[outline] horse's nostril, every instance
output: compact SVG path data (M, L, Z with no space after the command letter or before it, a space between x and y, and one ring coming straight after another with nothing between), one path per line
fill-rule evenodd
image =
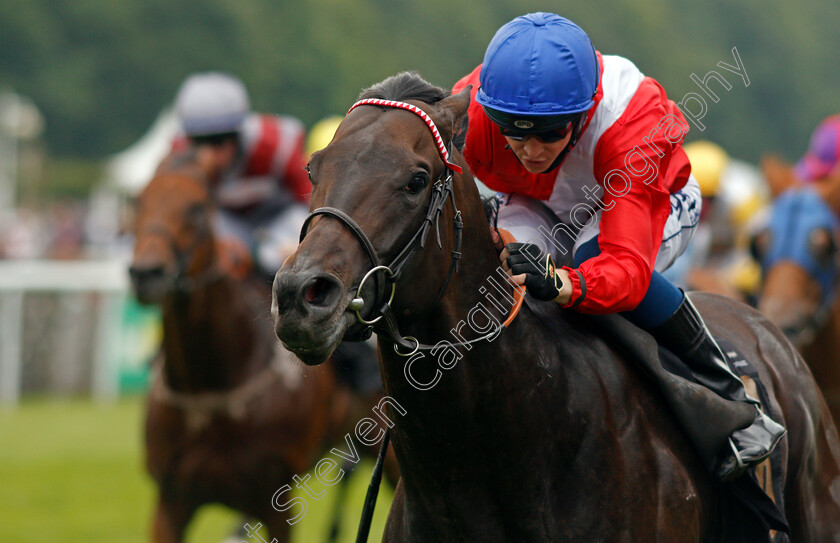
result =
M334 295L338 289L336 284L324 277L316 277L307 285L304 291L304 296L307 303L316 306L328 306L334 299Z
M280 270L275 279L273 301L276 305L276 314L282 316L294 308L305 316L316 316L320 318L328 317L337 306L343 291L343 286L339 279L327 273L297 273Z

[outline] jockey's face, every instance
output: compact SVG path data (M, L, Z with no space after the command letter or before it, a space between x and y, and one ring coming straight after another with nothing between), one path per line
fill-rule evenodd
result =
M238 145L234 140L230 140L214 145L200 145L196 147L196 154L198 163L208 177L215 180L222 176L228 169L232 167L237 157L238 151Z
M549 168L557 157L569 143L572 135L571 130L565 138L551 143L547 143L537 137L529 136L521 140L504 137L509 145L527 171L531 173L543 173Z
M232 167L236 159L238 151L238 146L236 142L232 140L228 140L216 148L216 154L220 169L226 170Z

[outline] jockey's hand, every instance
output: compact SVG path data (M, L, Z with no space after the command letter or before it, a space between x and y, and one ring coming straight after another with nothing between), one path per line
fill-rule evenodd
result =
M504 269L510 273L515 283L524 285L528 288L528 292L535 298L547 301L554 301L561 304L567 304L571 297L571 284L566 270L556 268L550 254L543 257L537 257L541 251L534 244L524 243L511 243L506 245L500 256Z

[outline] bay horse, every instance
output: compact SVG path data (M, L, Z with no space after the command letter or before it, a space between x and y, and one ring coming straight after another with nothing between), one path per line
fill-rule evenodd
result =
M270 282L253 277L236 277L213 232L211 196L202 176L185 155L167 159L139 197L136 212L136 243L130 272L137 297L141 302L159 304L163 317L162 363L155 370L147 400L145 428L146 467L159 488L150 539L157 543L179 542L194 512L205 503L219 503L261 521L278 543L289 542L290 516L302 512L297 506L275 507L290 499L274 500L275 493L285 485L293 486L292 477L310 470L331 444L342 443L342 435L366 406L338 381L331 365L320 368L307 368L280 346L273 333L269 312Z
M840 255L837 248L840 241L840 222L822 194L833 184L840 188L840 178L823 181L820 193L813 187L795 186L775 197L765 227L754 234L751 245L753 254L762 267L763 283L757 307L785 333L807 362L827 402L835 422L840 420L840 297L837 290L840 285Z
M493 282L499 262L475 184L459 152L447 149L466 114L470 89L453 96L410 73L402 73L368 89L342 121L330 146L313 155L309 164L314 211L304 226L301 244L275 276L272 308L277 336L308 365L324 362L343 337L364 336L363 321L377 325L381 371L387 396L394 398L392 438L402 476L391 506L383 542L443 542L648 541L690 543L711 541L715 486L660 397L617 348L575 312L555 311L564 332L557 334L526 305L506 327L495 325L503 319L486 285L502 285L510 297L513 288ZM795 542L829 541L840 532L840 498L834 490L840 483L840 442L812 376L782 335L758 312L721 296L691 296L716 334L732 343L755 364L790 432L782 445L785 508Z

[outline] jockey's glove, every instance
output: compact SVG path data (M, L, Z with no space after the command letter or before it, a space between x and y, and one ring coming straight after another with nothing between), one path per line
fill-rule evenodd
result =
M525 274L525 285L532 297L541 300L552 301L558 298L563 283L556 273L556 267L549 252L544 257L540 255L541 251L535 244L527 243L511 243L505 246L509 254L507 262L513 276Z

